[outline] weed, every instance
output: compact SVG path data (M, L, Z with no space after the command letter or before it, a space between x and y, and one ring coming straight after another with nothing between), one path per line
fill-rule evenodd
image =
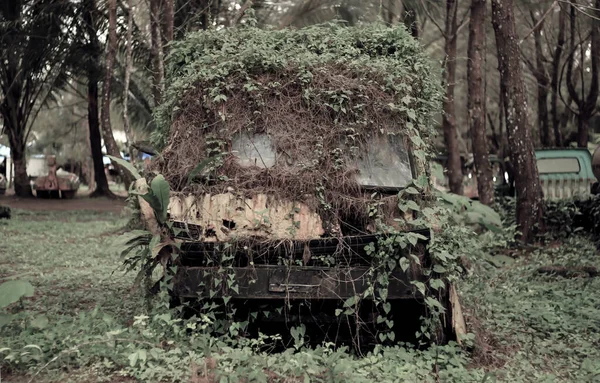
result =
M62 212L46 214L43 219L32 219L30 214L16 210L14 219L7 225L0 226L0 283L14 277L31 282L35 289L34 296L15 303L4 310L12 319L0 327L0 353L3 377L12 374L12 378L25 382L107 381L256 382L309 381L313 382L389 382L404 381L443 382L534 382L555 381L594 382L600 375L600 298L598 294L600 279L585 277L566 278L537 273L539 266L599 266L598 256L592 242L582 237L574 237L548 247L537 248L517 260L504 256L502 263L492 258L502 255L493 245L506 245L503 233L474 236L469 243L471 267L467 277L459 285L465 305L478 321L479 334L491 341L487 351L493 355L493 363L484 364L455 343L422 349L405 344L378 348L360 359L344 349L328 344L313 349L301 346L279 353L269 353L265 345L272 340L264 336L254 339L213 338L203 330L211 319L204 317L184 320L166 308L163 295L149 311L139 291L131 291L134 275L121 273L118 252L111 248L114 235L127 221L111 214Z

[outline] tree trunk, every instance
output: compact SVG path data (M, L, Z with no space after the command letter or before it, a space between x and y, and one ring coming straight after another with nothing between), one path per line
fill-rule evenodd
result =
M111 92L111 86L114 69L114 64L117 47L116 20L116 0L109 0L108 4L109 8L109 22L107 51L105 63L106 62L102 96L101 124L104 141L106 148L108 154L115 157L121 158L120 151L117 145L112 131L110 114Z
M507 125L508 141L512 163L515 169L515 183L517 198L517 223L522 234L521 239L525 242L530 242L534 239L537 225L541 224L543 210L542 195L531 135L527 112L527 102L520 65L520 56L515 29L515 23L512 0L492 0L492 21L495 33L500 74L504 86L507 117Z
M545 59L542 48L542 36L541 31L544 22L542 21L540 25L535 27L533 32L534 38L536 58L535 70L534 74L537 82L537 97L538 125L540 140L542 147L548 147L552 146L548 114L548 106L547 102L548 96L548 88L550 83L544 63ZM533 10L530 13L534 25L537 25L538 21Z
M413 37L417 40L419 37L419 26L417 14L417 11L414 6L411 2L407 2L404 6L403 15L403 21Z
M102 133L107 153L112 156L118 158L122 158L117 144L114 137L111 125L110 105L111 103L111 87L114 70L114 64L117 47L116 18L116 0L109 0L108 4L109 10L109 16L108 39L105 72L105 76L103 85L102 102L101 119ZM131 181L129 174L125 173L121 167L114 163L113 164L118 169L127 190Z
M131 147L132 141L129 116L128 114L129 100L129 91L131 75L133 68L133 51L132 47L133 33L133 14L131 0L127 0L128 15L127 16L127 26L125 69L124 89L123 96L123 114L124 128L126 140L126 144L131 163L135 163L134 158L132 146Z
M165 17L164 22L164 38L165 42L171 42L174 38L174 6L175 0L163 0L164 4L164 13Z
M33 195L29 179L27 173L26 168L26 164L25 147L13 147L11 144L11 154L14 167L14 187L15 195L22 197L32 197Z
M110 191L106 175L104 169L100 128L98 108L98 81L100 76L97 65L99 61L100 52L100 48L98 40L95 19L96 9L95 0L85 0L84 20L89 40L87 48L89 61L87 64L88 90L88 122L90 143L96 188L91 194L90 197L105 196L114 197L113 193Z
M154 101L154 105L155 107L161 104L162 100L162 90L164 75L164 70L163 53L161 31L161 13L160 0L150 0L150 18L151 40L151 46L153 78L152 90Z
M542 83L538 82L537 87L537 101L538 123L538 127L540 134L540 140L542 147L552 147L551 139L548 115L547 97L548 95L547 89L547 85L543 85Z
M11 153L14 169L14 178L13 182L14 186L15 194L20 197L31 197L33 196L26 168L26 157L25 153L26 145L24 136L26 128L23 126L19 126L19 122L18 113L10 107L14 100L12 94L5 97L4 102L0 108L4 123L4 128L8 136Z
M447 164L450 192L458 194L463 194L463 178L456 123L454 96L456 65L457 43L457 3L453 0L447 0L446 7L446 17L445 32L446 36L443 80L446 91L445 98L443 104L444 113L443 118L443 130L448 156L448 160Z
M468 82L468 106L469 120L476 173L479 199L483 203L490 206L493 202L494 190L492 172L489 160L488 144L486 134L484 86L482 72L482 66L484 51L486 4L486 0L472 0L471 9L471 17L469 25L468 60L467 78Z
M22 105L31 94L24 94L23 86L24 76L19 67L20 56L17 50L17 46L22 43L19 38L20 29L22 25L22 4L18 2L7 2L6 7L1 14L6 20L9 27L2 37L3 43L11 45L15 51L2 58L3 72L2 86L4 87L0 105L0 114L3 120L3 128L0 132L5 131L8 136L14 168L14 186L15 194L20 197L29 197L33 196L26 170L26 154L25 156L27 123L23 115Z
M591 21L592 25L591 29L591 56L590 54L592 76L589 93L580 108L580 120L578 128L578 146L587 149L589 137L589 120L593 117L596 110L597 102L600 91L599 84L600 58L600 18L593 18ZM600 0L595 1L596 16L600 16Z
M383 13L383 17L387 26L394 26L403 7L401 1L398 8L397 0L388 0L385 9L382 9Z
M566 14L561 8L559 12L559 19L557 43L553 56L551 78L551 87L552 91L551 100L551 114L555 145L558 147L563 147L563 141L560 126L560 118L558 109L559 87L560 62L565 42L565 36Z
M567 88L570 96L578 107L578 124L577 141L578 147L587 148L589 137L589 120L594 114L599 93L599 86L598 82L599 78L600 64L600 21L597 19L592 19L590 52L592 78L587 96L584 94L585 84L581 83L582 92L581 96L578 94L573 81L573 66L575 59L575 45L576 15L574 2L571 0L570 19L570 31L571 53L568 58L567 73ZM582 72L581 78L583 81L583 75L584 65L580 62L579 67ZM581 42L581 57L584 57L584 53L583 42ZM597 10L600 6L600 0L596 0L595 5Z

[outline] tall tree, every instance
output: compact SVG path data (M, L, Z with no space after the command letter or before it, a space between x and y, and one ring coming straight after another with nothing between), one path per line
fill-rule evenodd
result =
M174 6L175 0L164 0L164 31L163 33L165 42L169 42L173 40L174 36Z
M537 96L538 128L540 137L540 141L543 147L547 147L551 146L551 138L548 114L548 88L550 84L550 80L545 66L546 58L543 51L542 42L542 30L544 23L544 19L538 20L534 11L530 11L530 15L534 25L533 31L535 50L535 65L531 64L532 71L537 83Z
M492 21L495 33L499 68L501 79L504 89L504 95L508 141L511 159L514 167L514 175L517 198L517 223L522 234L522 241L529 242L534 239L536 225L541 223L543 209L541 189L535 157L527 111L527 102L520 63L520 56L515 28L515 20L512 0L492 0Z
M418 39L420 34L419 27L418 13L414 2L408 1L409 2L402 3L404 7L402 16L404 24L406 25L411 34L414 38Z
M559 79L560 69L560 64L565 42L566 12L560 7L558 23L558 29L556 46L553 53L551 72L551 88L552 92L551 97L551 111L552 125L554 136L554 142L557 147L561 147L563 144L563 140L560 125L560 118L558 109L559 89L560 83Z
M123 96L123 114L124 128L128 153L132 164L134 161L133 151L131 146L132 142L129 114L129 90L131 77L131 73L133 69L133 45L132 47L133 39L133 16L131 0L127 0L127 27L126 46L125 69L124 87Z
M160 0L150 0L150 21L151 43L152 69L153 75L152 82L153 84L152 89L155 107L162 102L162 89L164 77L163 47L161 33L161 4Z
M454 103L455 91L458 24L457 16L458 14L458 2L455 0L446 0L446 14L444 34L445 34L445 53L443 77L443 81L446 93L443 105L443 120L442 124L444 137L448 156L447 166L450 191L457 194L463 194L463 178L456 122L455 101Z
M101 124L105 147L108 154L114 157L121 157L120 152L113 135L110 116L111 92L111 87L114 70L114 64L117 47L116 16L117 16L116 5L116 0L108 0L108 6L109 16L108 37L107 50L105 64L105 69L103 86L102 99Z
M578 6L573 0L571 0L570 11L570 29L571 53L568 58L567 73L567 86L569 94L577 106L578 127L577 136L577 143L578 147L587 148L589 137L589 121L596 111L596 105L599 93L600 39L600 23L598 18L593 17L591 21L590 63L592 75L587 95L585 95L584 71L584 61L586 57L586 51L583 40L578 46L580 47L579 64L582 94L579 95L574 84L573 75L573 70L575 59L576 45L575 40L577 19L575 11ZM600 5L600 0L596 0L595 5L595 10L600 10Z
M102 149L102 139L100 131L99 113L98 106L98 84L100 77L100 71L98 65L100 58L100 45L98 40L97 19L97 12L95 0L83 0L83 20L85 32L87 39L85 59L85 63L87 78L88 106L88 123L90 144L93 163L95 188L91 195L92 197L103 196L114 196L110 190L104 169Z
M469 26L468 59L467 79L468 83L468 103L467 107L469 115L468 121L470 126L479 198L482 203L489 205L493 203L494 191L492 171L490 166L486 130L485 94L482 70L483 57L485 53L485 34L486 0L472 0L471 7L471 16Z
M1 92L0 113L3 119L3 130L8 136L15 172L14 176L15 194L24 197L32 195L26 168L26 144L34 121L39 111L46 103L52 95L52 91L66 82L65 60L69 53L69 35L74 17L74 9L71 2L62 0L14 0L0 2L0 55L2 62L0 66L0 88Z

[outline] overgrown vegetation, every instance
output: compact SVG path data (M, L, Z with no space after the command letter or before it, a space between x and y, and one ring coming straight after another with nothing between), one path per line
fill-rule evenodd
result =
M470 335L464 350L453 344L418 350L409 345L380 348L360 360L345 350L328 346L311 349L299 344L284 353L269 354L265 346L270 339L213 338L201 329L208 324L205 318L183 320L159 303L149 310L140 292L131 288L134 276L115 269L118 262L117 250L107 251L110 237L124 225L127 220L108 214L86 213L53 213L41 216L17 210L12 222L0 225L0 274L3 282L11 278L28 279L35 288L34 296L11 305L2 314L10 313L15 318L0 328L3 379L11 376L18 381L110 381L129 376L144 381L239 381L243 378L250 382L304 380L327 382L412 381L480 382L485 381L529 382L552 381L593 382L600 376L600 357L598 343L598 278L579 276L569 278L538 273L539 266L558 265L577 265L600 266L594 245L584 237L575 237L524 253L515 260L506 243L512 239L510 231L498 233L491 231L479 236L465 229L470 238L461 243L468 250L464 282L459 285L468 313Z
M370 138L403 133L412 139L411 145L417 158L424 160L427 154L429 137L432 133L431 114L439 108L440 90L430 74L431 68L418 43L401 27L390 29L380 26L353 28L330 24L296 31L290 30L273 31L247 27L231 30L200 32L173 44L167 79L168 86L164 101L156 115L159 129L154 134L155 143L165 148L159 168L176 191L184 190L191 182L202 192L220 192L230 186L240 193L270 192L305 201L307 192L312 196L319 187L335 211L345 196L361 194L352 176L356 171L353 165ZM272 167L239 168L231 158L230 140L237 135L262 134L267 134L278 158Z

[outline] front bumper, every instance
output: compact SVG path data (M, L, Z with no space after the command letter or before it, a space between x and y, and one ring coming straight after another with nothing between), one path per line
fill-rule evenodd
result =
M176 296L188 298L214 298L227 297L243 299L345 299L355 296L373 296L373 291L379 292L379 288L373 285L377 279L376 271L372 264L372 257L366 250L367 246L375 247L377 242L375 234L337 238L323 238L305 241L238 243L234 246L211 242L185 241L181 246L181 253L178 259L177 271L173 279L173 292ZM417 293L410 281L425 279L418 267L403 271L397 268L388 278L387 299L413 299ZM426 249L428 239L422 239L414 246L401 250L401 254L390 254L391 259L410 255L419 256L421 265L427 265L429 260ZM419 231L423 238L428 238L428 232ZM227 265L222 263L223 258L228 259Z
M317 299L322 300L329 299L338 300L356 296L362 296L370 287L370 281L376 279L369 275L371 271L368 267L337 268L292 266L292 267L262 265L258 267L237 267L224 270L213 267L180 267L173 280L173 291L177 296L187 298L214 298L229 297L239 299ZM390 278L388 288L388 299L409 299L415 297L416 292L410 282L407 273L395 272Z

